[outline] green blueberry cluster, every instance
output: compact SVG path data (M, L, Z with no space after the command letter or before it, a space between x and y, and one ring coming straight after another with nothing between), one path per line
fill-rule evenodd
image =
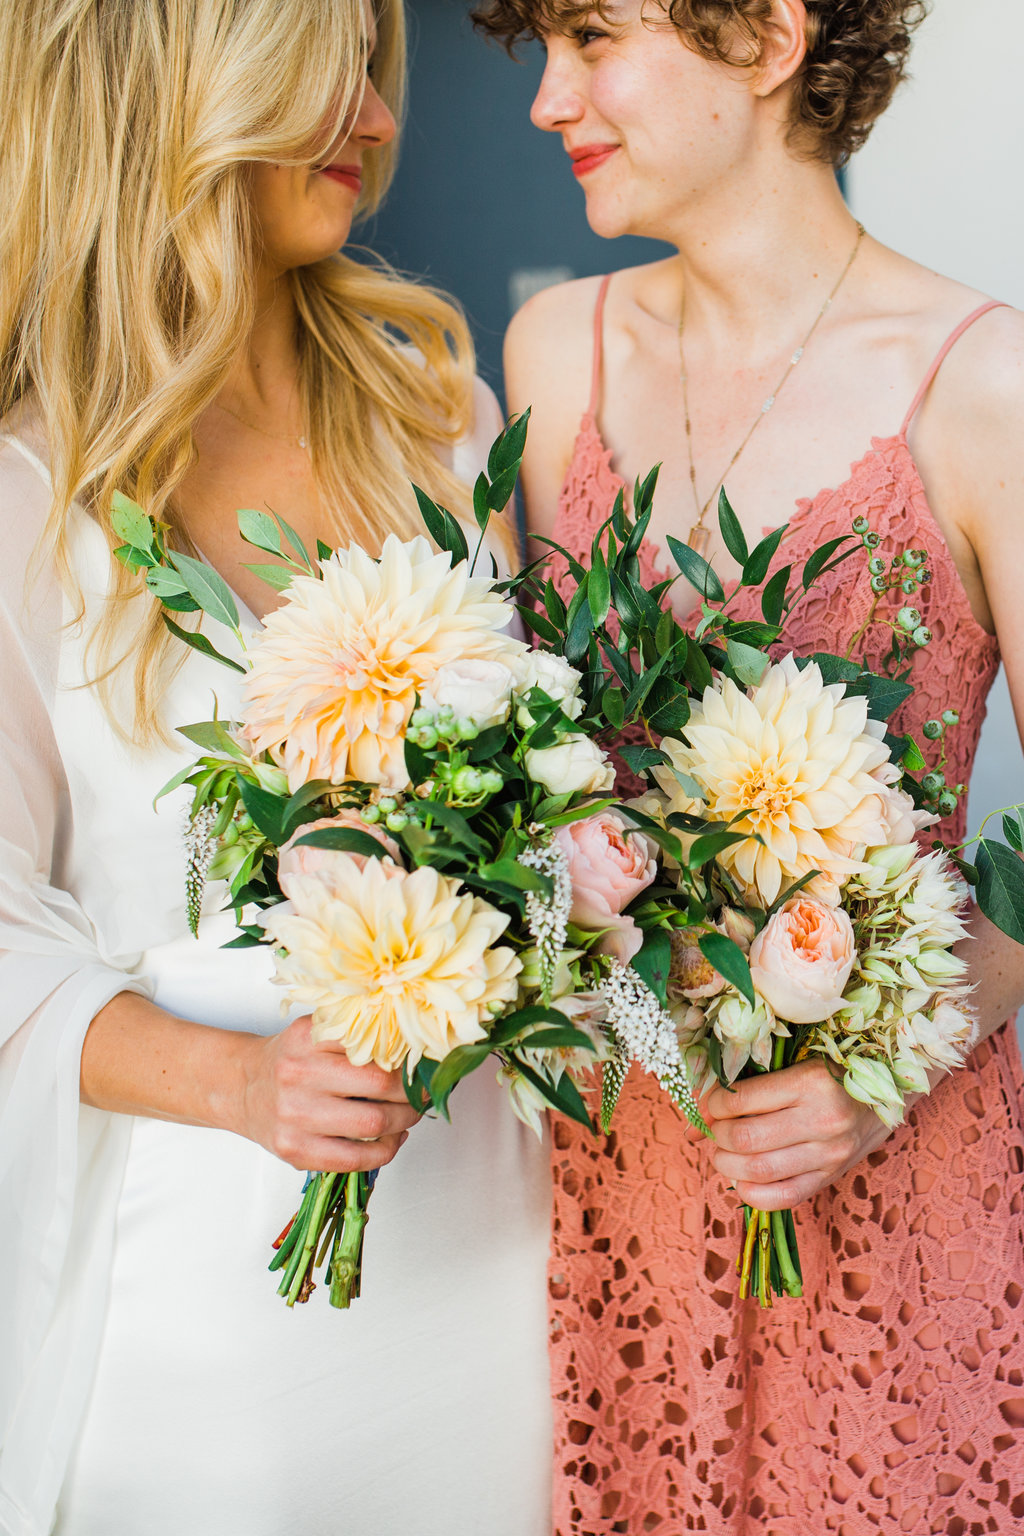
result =
M412 714L406 738L425 751L432 751L440 745L448 746L475 740L480 733L476 722L469 717L458 717L450 705L444 705L435 713L424 707L417 708Z

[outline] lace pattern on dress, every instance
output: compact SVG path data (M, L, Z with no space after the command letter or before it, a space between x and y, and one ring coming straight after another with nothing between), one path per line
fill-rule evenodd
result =
M981 1536L1024 1528L1024 1074L1012 1022L976 1049L965 1069L947 1078L882 1148L798 1213L806 1297L765 1313L737 1304L734 1265L740 1234L739 1208L656 1085L634 1069L623 1090L616 1131L605 1141L559 1121L554 1136L555 1232L550 1278L552 1353L558 1432L555 1525L558 1536L704 1532L717 1536L897 1536ZM967 782L998 658L997 643L978 626L902 435L876 440L843 485L800 504L777 558L799 562L863 511L888 547L926 547L934 580L915 601L934 637L898 726L919 735L922 721L954 705L962 722L947 738L947 779ZM563 494L554 537L582 557L621 485L590 412L583 420ZM839 635L852 636L867 613L867 586L856 555L825 578L796 612L785 636L786 648L836 650ZM873 662L888 648L881 634L866 647ZM942 830L962 835L960 812ZM658 578L647 551L645 579Z

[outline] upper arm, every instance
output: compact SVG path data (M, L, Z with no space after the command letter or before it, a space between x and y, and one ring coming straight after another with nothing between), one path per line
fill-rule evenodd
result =
M593 334L593 315L600 279L586 279L548 289L536 294L515 314L506 334L504 354L507 399L510 412L518 414L528 407L532 408L521 482L529 532L552 536L559 499L581 419L589 400Z
M1007 309L991 312L961 339L948 364L934 430L946 445L936 456L937 495L948 504L948 516L964 534L973 554L984 597L998 639L1021 739L1024 743L1024 607L1021 600L1021 574L1024 570L1024 313Z

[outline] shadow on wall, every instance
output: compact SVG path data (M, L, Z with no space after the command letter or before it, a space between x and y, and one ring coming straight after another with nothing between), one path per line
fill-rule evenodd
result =
M537 45L523 45L519 63L508 58L503 49L473 32L467 0L409 0L410 44L410 100L398 172L385 208L361 230L361 241L398 266L454 294L467 311L478 350L480 372L501 395L501 341L511 315L532 293L551 284L656 259L668 249L656 242L630 238L607 242L592 234L585 220L583 193L575 183L559 136L539 131L529 122L529 110L542 73L543 57Z

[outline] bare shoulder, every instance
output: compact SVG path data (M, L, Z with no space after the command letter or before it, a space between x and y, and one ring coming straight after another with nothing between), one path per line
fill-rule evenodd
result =
M594 314L602 278L592 277L557 285L534 294L515 314L506 333L505 348L506 380L510 402L518 411L532 404L540 415L559 407L577 423L588 402L593 340Z
M531 408L531 418L521 484L529 530L550 535L556 517L558 501L582 417L588 406L592 365L595 310L602 278L581 279L540 291L522 306L513 318L506 335L504 354L507 404L513 414Z
M932 452L941 457L947 475L960 485L962 501L964 489L969 482L982 492L989 483L1024 474L1024 312L1002 305L978 317L958 339L941 366L921 417L920 434ZM985 302L983 296L971 294L975 309Z

